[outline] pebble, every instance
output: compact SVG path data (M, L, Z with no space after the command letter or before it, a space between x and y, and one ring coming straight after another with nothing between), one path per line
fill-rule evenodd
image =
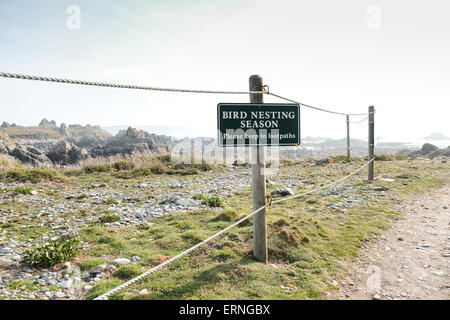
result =
M111 261L111 264L118 265L126 265L131 263L131 260L126 258L118 258Z
M140 289L139 295L147 295L148 294L148 290L146 289L142 289L141 291Z

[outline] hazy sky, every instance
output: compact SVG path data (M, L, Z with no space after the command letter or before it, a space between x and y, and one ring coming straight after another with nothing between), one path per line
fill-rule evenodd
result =
M247 90L249 75L260 74L273 92L310 104L345 112L365 112L372 103L376 108L376 136L391 137L420 137L438 131L450 136L450 2L446 0L415 1L407 0L286 1L246 0L175 1L97 0L93 1L75 0L70 1L28 0L14 1L0 0L0 71L22 73L75 79L172 87L227 90ZM0 120L28 125L36 124L43 118L69 123L112 125L160 125L183 126L198 134L215 136L217 102L248 102L248 96L179 94L55 84L0 78ZM302 108L302 136L322 136L341 137L345 135L345 118ZM352 134L357 137L367 137L367 124L352 125ZM78 30L74 12L66 13L69 5L76 5L82 13ZM284 102L271 97L265 97L265 102Z

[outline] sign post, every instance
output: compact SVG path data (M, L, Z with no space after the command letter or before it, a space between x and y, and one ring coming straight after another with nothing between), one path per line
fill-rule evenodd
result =
M249 91L259 93L250 93L250 103L219 103L217 116L218 124L218 144L222 147L251 147L253 211L265 206L266 186L265 172L266 166L266 146L276 147L281 146L298 146L300 142L300 108L298 104L281 103L277 104L265 104L263 100L263 81L261 76L254 75L249 78ZM257 260L266 263L268 262L267 234L266 210L262 209L253 216L253 254Z
M253 211L265 205L266 184L265 173L265 147L256 145L251 147L252 181ZM253 215L253 238L254 244L253 253L256 259L264 263L268 263L267 233L266 210L264 209ZM249 78L249 91L263 91L263 80L261 76L254 75ZM250 94L250 102L261 104L263 103L263 96L262 92L257 94Z
M375 143L374 136L374 106L369 106L368 113L369 111L369 119L368 124L369 128L368 141L368 161L370 161L374 156L374 147ZM373 181L374 179L374 162L373 160L370 164L369 162L368 171L368 181Z

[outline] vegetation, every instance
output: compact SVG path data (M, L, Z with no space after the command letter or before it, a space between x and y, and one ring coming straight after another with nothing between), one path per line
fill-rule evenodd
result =
M448 165L439 161L392 161L377 161L375 168L378 179L368 184L365 170L355 175L336 190L324 190L306 197L275 204L267 208L269 264L265 265L255 261L252 255L252 218L247 220L177 261L114 295L111 299L135 299L143 288L150 294L139 298L154 299L317 299L332 288L331 279L338 279L344 274L346 264L356 257L362 244L377 238L399 217L395 204L407 197L442 184L448 171ZM118 257L140 256L139 265L127 266L95 284L85 298L91 299L119 285L134 275L165 261L223 229L251 212L251 189L247 188L217 197L206 193L193 196L210 206L204 210L190 210L160 217L144 223L113 228L104 223L119 219L108 205L132 206L128 203L120 204L113 199L136 197L136 201L156 203L163 199L162 194L180 192L169 188L172 182L181 183L188 194L194 194L198 177L187 174L169 175L168 170L180 171L202 170L191 165L176 166L170 156L136 161L133 169L118 170L113 164L120 160L111 161L106 172L93 171L88 174L85 169L87 165L66 175L67 169L56 172L58 176L39 185L40 195L52 200L86 191L95 185L107 195L104 201L89 200L90 207L79 206L65 213L75 219L89 217L89 222L78 231L80 240L88 244L78 256L77 245L71 246L75 253L55 254L63 250L53 248L29 249L26 256L27 263L45 268L77 257L76 263L84 271ZM0 225L7 240L13 237L19 241L39 238L41 234L52 232L52 225L43 224L41 216L30 221L30 216L38 213L49 204L31 204L12 198L15 186L1 188L2 211L18 213ZM350 163L336 160L316 170L311 168L312 160L285 161L279 170L279 177L298 177L302 182L293 191L301 193L342 177L363 165L362 160L352 158ZM344 202L348 197L360 200L357 207L328 206L332 203ZM5 163L4 173L15 170L23 172L31 169ZM219 173L206 171L202 175L202 180L214 177ZM155 174L149 170L153 164L162 168L162 173ZM134 174L138 169L151 174L151 179L146 175ZM137 190L134 186L146 182L147 188ZM63 185L59 182L61 171L66 176ZM267 193L280 185L269 184ZM20 228L24 225L32 225L32 228ZM377 196L376 201L368 194Z
M113 275L113 276L123 280L128 280L133 278L141 274L142 272L142 267L137 265L125 265L118 268L118 269Z
M111 198L109 198L105 200L105 204L110 205L117 205L118 203L119 202Z
M22 194L24 195L31 194L33 189L31 188L33 187L18 187L14 189L14 193L17 194Z
M98 219L100 223L110 223L115 222L120 220L120 216L112 213L106 213Z
M31 249L27 249L24 254L23 262L37 267L50 267L57 264L67 261L71 259L78 253L79 249L78 250L79 239L73 239L65 241L57 240L35 247Z
M0 172L0 178L12 181L26 182L39 183L45 180L48 181L56 181L61 179L58 172L48 167L29 168L22 167L4 172Z
M222 200L218 197L209 197L211 198L207 198L202 202L205 204L210 207L222 207L223 205Z

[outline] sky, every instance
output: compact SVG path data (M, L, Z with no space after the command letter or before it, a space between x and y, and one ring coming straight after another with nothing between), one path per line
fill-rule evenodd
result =
M395 0L292 1L246 0L190 0L154 1L122 0L70 1L30 0L14 1L0 0L0 71L84 80L164 87L247 91L249 75L260 74L272 92L304 103L342 112L357 113L366 112L370 104L376 106L375 136L392 141L419 138L438 131L450 137L450 18L450 2L443 0L417 1ZM147 125L184 127L193 135L216 136L216 104L223 102L249 102L248 95L207 95L101 88L0 78L0 120L25 125L37 125L43 117L60 122L107 126L120 125L143 126ZM345 117L301 108L301 135L341 138L346 134ZM351 136L357 138L367 138L367 123L351 124ZM265 96L265 102L284 102L274 97ZM354 117L354 122L365 117Z

